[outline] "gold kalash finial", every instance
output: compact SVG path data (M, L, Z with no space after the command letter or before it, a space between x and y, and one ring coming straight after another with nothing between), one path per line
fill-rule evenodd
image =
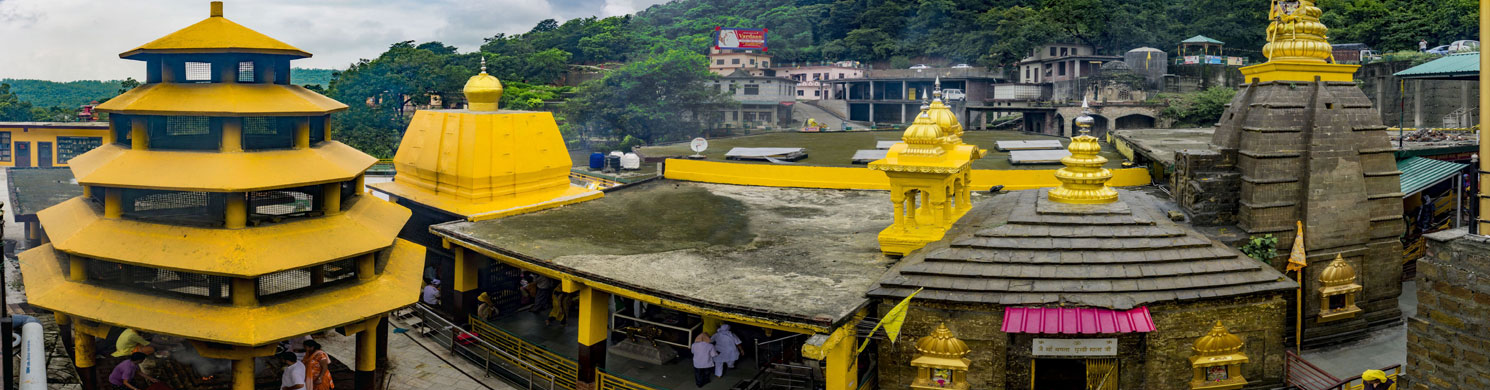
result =
M486 62L484 57L481 57L481 71L478 75L472 76L464 86L464 93L467 99L469 111L497 111L499 102L503 92L503 87L500 81L486 72Z
M1096 138L1088 134L1094 122L1089 105L1084 98L1082 115L1075 119L1080 134L1071 139L1068 149L1071 155L1060 159L1065 168L1058 170L1054 175L1062 183L1059 187L1049 191L1048 198L1052 201L1071 204L1102 204L1115 202L1118 198L1117 192L1105 184L1112 176L1111 171L1103 167L1108 160L1098 154L1102 149Z

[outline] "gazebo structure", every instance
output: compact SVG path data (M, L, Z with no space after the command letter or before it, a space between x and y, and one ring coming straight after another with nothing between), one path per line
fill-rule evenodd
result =
M1224 43L1220 41L1201 35L1198 35L1181 41L1178 48L1179 54L1182 57L1189 55L1198 55L1202 56L1211 55L1224 55Z
M279 341L336 328L357 336L356 389L372 389L384 313L417 300L420 249L395 237L411 211L362 193L364 171L377 160L328 137L329 114L348 107L289 82L290 61L311 55L224 18L221 2L212 2L210 18L119 55L146 63L146 82L96 108L110 114L111 132L104 145L72 160L71 169L84 194L37 213L44 244L19 255L29 303L55 312L59 324L70 327L75 344L75 362L86 389L96 388L95 338L107 338L114 327L184 338L201 357L232 360L232 389L254 389L255 358L271 355Z

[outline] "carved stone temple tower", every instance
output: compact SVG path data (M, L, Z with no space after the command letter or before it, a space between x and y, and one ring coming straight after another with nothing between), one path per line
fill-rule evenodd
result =
M1308 265L1303 271L1303 344L1321 344L1362 336L1370 328L1396 324L1402 315L1396 304L1400 289L1402 247L1397 236L1403 231L1399 181L1392 146L1377 112L1352 77L1357 65L1333 64L1325 26L1318 21L1321 11L1311 0L1273 1L1264 52L1271 61L1241 69L1247 80L1216 126L1211 150L1188 150L1177 153L1176 198L1198 223L1235 223L1251 237L1273 234L1282 253L1293 245L1297 221L1303 221ZM1322 273L1337 256L1358 272L1361 288L1355 300L1362 311L1345 315L1334 313L1323 292ZM1281 270L1286 261L1280 258L1272 263Z

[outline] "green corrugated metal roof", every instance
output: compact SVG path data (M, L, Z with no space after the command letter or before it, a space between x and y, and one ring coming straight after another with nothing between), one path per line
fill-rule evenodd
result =
M1449 162L1419 157L1414 157L1397 162L1397 169L1402 172L1400 177L1401 187L1401 192L1406 195L1413 194L1454 176L1468 166L1467 164Z
M1449 55L1393 74L1404 79L1449 79L1458 78L1469 79L1479 76L1479 52L1474 53L1465 53Z
M1221 45L1225 43L1202 35L1198 35L1180 42L1183 43L1205 43Z

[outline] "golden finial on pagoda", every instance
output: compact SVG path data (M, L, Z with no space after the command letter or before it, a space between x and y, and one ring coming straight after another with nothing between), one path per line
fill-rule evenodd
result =
M1357 274L1355 269L1343 259L1341 255L1337 254L1337 257L1321 272L1320 281L1327 287L1332 287L1349 285L1356 282Z
M1313 0L1273 0L1269 14L1270 24L1267 29L1267 42L1262 51L1271 61L1326 63L1331 57L1332 50L1327 38L1327 27L1320 22L1321 9L1316 7Z
M931 101L926 107L926 111L933 122L943 130L943 142L949 144L957 144L961 143L964 130L953 111L946 105L942 99L942 91L940 85L939 76L935 82Z
M1071 155L1060 159L1065 168L1058 170L1055 175L1062 184L1058 187L1049 191L1048 198L1052 201L1071 204L1102 204L1115 202L1118 197L1117 192L1105 184L1112 176L1111 171L1103 167L1108 160L1098 154L1102 149L1096 138L1088 134L1094 121L1088 103L1083 99L1083 114L1075 120L1080 133L1071 139L1068 149Z
M478 75L472 76L464 86L464 93L468 102L468 109L472 111L497 111L499 101L503 92L503 87L500 81L486 72L486 62L483 56L481 62L481 71Z

